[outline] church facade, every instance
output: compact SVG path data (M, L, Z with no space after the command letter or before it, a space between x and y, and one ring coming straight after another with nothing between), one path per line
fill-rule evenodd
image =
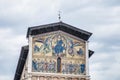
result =
M55 23L43 25L31 27L28 28L27 36L28 40L28 46L23 46L21 50L21 54L19 59L18 64L15 75L14 80L90 80L89 69L89 59L94 52L93 51L88 49L88 40L92 33L82 30L67 24L62 22L59 22Z

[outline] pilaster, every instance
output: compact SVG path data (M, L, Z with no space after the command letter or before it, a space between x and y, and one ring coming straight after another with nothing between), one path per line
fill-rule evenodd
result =
M88 49L88 41L86 41L85 45L86 43L86 76L89 76L89 62Z
M29 47L28 60L28 73L31 73L32 69L31 71L32 67L32 36L29 36Z

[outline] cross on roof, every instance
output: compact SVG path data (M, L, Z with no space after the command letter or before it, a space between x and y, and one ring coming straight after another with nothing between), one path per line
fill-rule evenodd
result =
M59 21L61 21L61 11L59 11L58 16Z

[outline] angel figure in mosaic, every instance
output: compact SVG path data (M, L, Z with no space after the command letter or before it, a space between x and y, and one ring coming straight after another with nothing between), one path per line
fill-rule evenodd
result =
M51 50L51 37L46 37L48 38L43 39L45 38L40 38L37 40L35 41L41 43L42 43L42 46L41 44L39 48L38 46L39 51L45 53L45 54L50 52Z
M79 48L79 50L77 52L78 55L83 55L83 51L82 48Z
M40 51L40 48L36 45L34 45L34 52L36 53Z
M75 56L73 55L77 54L77 50L75 48L76 46L80 46L80 43L79 42L75 42L71 39L68 39L68 52L71 56Z
M49 53L51 50L51 44L50 37L46 38L46 39L44 43L44 50L43 48L44 53Z

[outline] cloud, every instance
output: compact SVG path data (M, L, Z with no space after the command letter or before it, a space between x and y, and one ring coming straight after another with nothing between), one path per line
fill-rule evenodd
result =
M12 75L0 75L0 80L8 80L12 79Z
M119 39L120 31L119 33L120 27L120 0L10 0L12 1L6 0L0 0L0 35L1 33L0 40L0 52L1 50L0 61L1 64L0 69L1 67L0 74L0 80L7 80L14 76L18 59L20 52L21 46L25 45L27 44L26 35L28 26L29 27L53 22L57 22L58 20L58 11L61 10L62 14L61 12L62 21L72 25L81 29L83 29L93 33L89 41L89 48L95 51L95 53L90 59L90 73L92 80L108 80L106 79L113 80L119 80L120 78L119 76L120 74L118 71L120 66L119 54L120 50L120 42L119 44L120 38ZM3 75L7 75L6 77Z
M17 25L23 25L27 24L29 25L33 23L40 22L46 20L48 17L50 20L51 16L53 16L54 15L56 10L59 11L57 10L58 6L57 7L58 3L58 2L54 0L50 1L52 0L46 0L42 1L38 0L31 1L33 0L20 0L22 1L16 0L12 0L10 3L9 0L4 0L6 1L1 0L3 1L0 1L1 3L0 8L1 6L0 11L1 11L0 15L1 15L0 21L2 21L1 24L2 25L12 26ZM46 16L43 16L44 15Z
M104 25L113 24L111 25L118 23L119 23L120 19L119 15L120 11L120 6L116 5L118 6L111 6L107 7L102 5L110 4L108 3L111 2L111 3L114 2L114 3L119 4L116 2L118 2L117 0L111 1L113 2L107 0L97 0L99 1L94 0L90 1L92 0L80 0L82 1L76 0L77 1L72 0L70 2L69 0L66 4L64 1L60 1L62 2L60 8L63 9L63 21L67 21L67 22L80 27L79 28L83 27L81 28L85 29L93 29L91 28L96 27L99 25ZM72 3L76 3L75 5ZM91 31L93 30L89 30Z
M119 69L120 65L120 60L118 60L118 59L120 55L120 53L119 55L120 50L117 51L113 53L115 54L111 54L114 52L109 53L109 54L105 52L106 53L98 53L94 54L94 55L90 60L90 73L93 80L100 79L105 80L110 79L108 80L113 80L114 79L115 80L120 79L119 75L120 73L118 69ZM109 77L112 76L112 78Z
M1 65L0 68L1 68L0 72L0 76L2 75L2 77L0 77L0 79L3 80L7 80L7 77L7 76L6 77L6 78L3 78L4 75L7 75L8 75L8 77L11 76L13 77L13 75L15 71L17 65L19 54L20 56L20 52L21 46L26 45L27 43L26 39L24 35L16 35L13 31L12 29L8 28L0 28L0 35L1 33L0 40L0 53L1 51L0 57L0 61Z

